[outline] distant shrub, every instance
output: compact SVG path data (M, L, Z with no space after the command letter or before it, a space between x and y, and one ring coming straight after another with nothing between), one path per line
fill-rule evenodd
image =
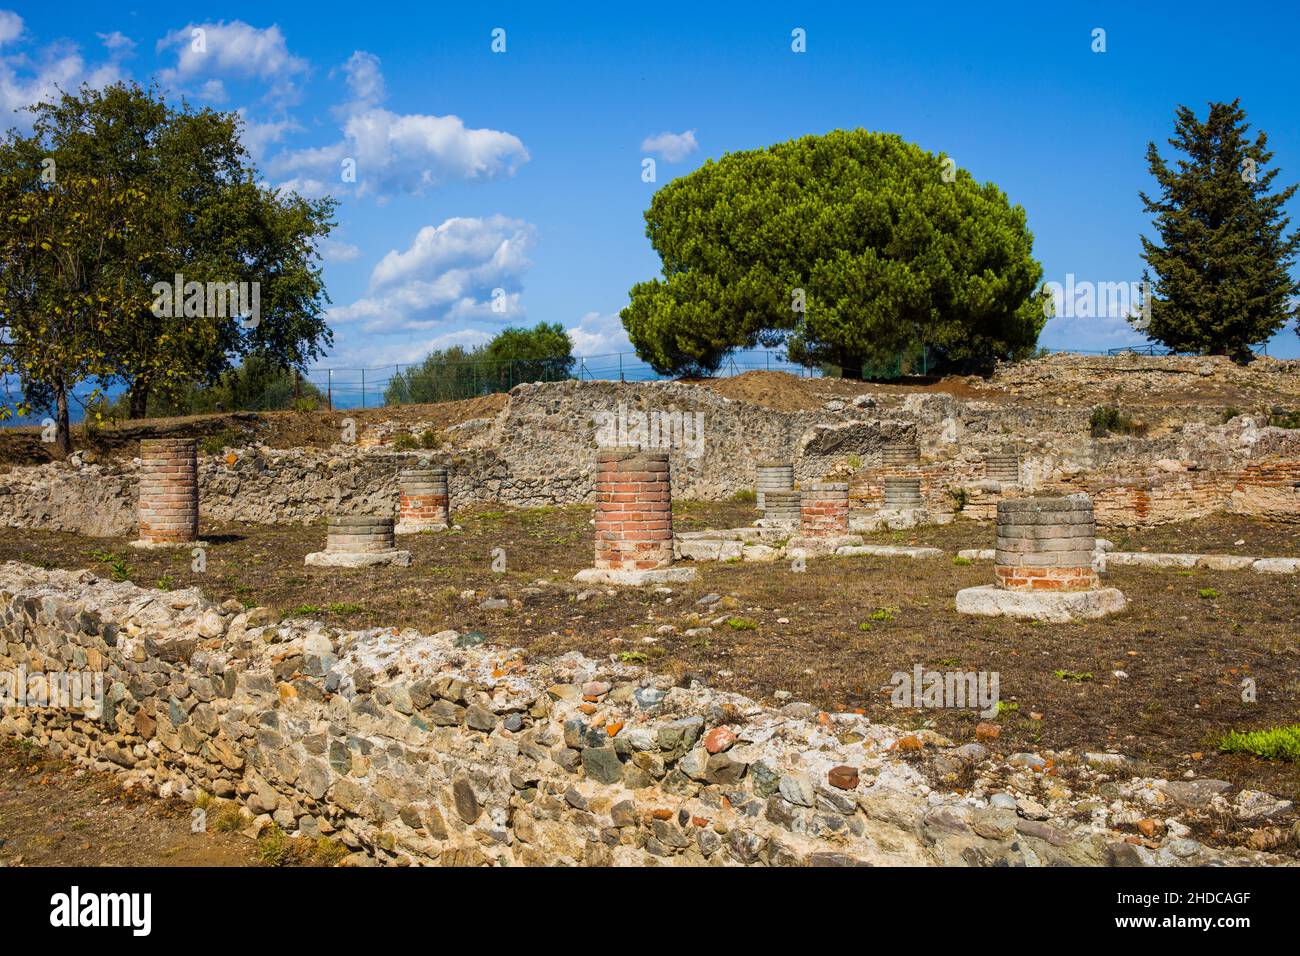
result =
M407 431L396 436L392 442L392 447L397 450L413 450L419 447L419 443L416 437Z
M1090 419L1091 433L1093 437L1104 437L1107 433L1124 434L1135 434L1140 435L1146 433L1146 426L1114 406L1095 406L1092 411Z
M202 453L212 455L220 455L227 447L241 447L247 444L248 440L244 432L240 429L233 426L227 426L219 431L201 438L199 442L199 448Z
M732 497L733 501L739 503L755 503L757 499L757 495L755 491L751 489L744 488L736 491Z
M1268 425L1288 429L1300 429L1300 410L1287 410L1276 406L1271 409L1268 420Z

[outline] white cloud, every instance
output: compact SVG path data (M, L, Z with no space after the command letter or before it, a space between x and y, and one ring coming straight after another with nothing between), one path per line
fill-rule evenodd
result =
M591 311L583 315L576 326L569 327L567 331L574 347L574 354L580 356L605 355L620 352L629 352L633 350L618 314L602 314L596 311Z
M0 10L0 45L14 41L22 35L24 28L24 21L17 13L6 10Z
M109 33L96 33L104 47L114 54L123 55L130 55L136 46L136 42L119 31L113 31Z
M458 345L468 348L489 342L492 336L478 329L461 329L428 337L412 337L399 342L378 340L368 336L357 336L356 342L346 331L336 335L334 347L331 355L321 363L322 368L354 368L365 367L379 370L394 365L408 366L422 361L430 352ZM319 382L324 377L313 375L313 381Z
M308 61L290 54L281 29L276 25L261 29L239 20L228 23L222 21L190 24L167 35L157 42L157 52L176 51L176 66L159 71L163 84L189 87L198 82L200 90L217 89L210 84L226 79L255 80L268 84L268 98L281 102L290 102L299 96L299 81L311 70Z
M359 323L365 332L379 335L430 328L452 322L508 322L518 320L524 313L519 294L522 276L531 265L526 253L535 241L535 229L524 221L499 215L485 218L452 218L439 225L421 228L406 251L391 250L373 267L366 295L350 304L330 309L328 317L331 324Z
M362 256L360 246L338 240L326 238L319 243L319 250L322 260L326 262L338 263L354 261Z
M386 90L378 58L357 50L343 68L351 97L334 111L343 119L342 138L327 146L284 152L272 158L267 167L271 177L303 181L333 182L343 189L340 173L344 159L355 161L356 195L376 195L382 199L395 194L419 194L432 187L454 179L486 179L511 175L530 157L519 138L510 133L482 128L470 128L456 115L397 114L380 106Z
M301 131L301 125L295 121L288 118L276 121L259 122L250 118L246 109L241 107L236 110L243 122L241 141L255 161L260 162L268 148L284 139L288 134Z
M22 133L30 132L33 116L26 108L38 102L56 100L63 92L74 92L83 84L98 88L120 80L122 75L116 58L97 64L87 63L77 45L64 41L49 44L30 53L17 51L0 54L0 131L15 127ZM10 47L26 37L23 19L10 11L0 11L0 47Z
M337 111L345 116L349 112L367 109L378 105L384 101L387 94L385 81L381 70L379 58L369 52L357 50L342 67L352 97Z
M679 133L665 132L645 138L641 145L641 149L646 152L658 154L664 160L670 162L678 162L698 149L698 144L695 137L695 129Z

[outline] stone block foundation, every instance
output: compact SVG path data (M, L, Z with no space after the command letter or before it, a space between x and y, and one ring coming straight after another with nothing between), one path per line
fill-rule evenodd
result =
M196 543L198 536L199 491L196 441L192 439L145 439L141 441L140 456L141 460L137 512L139 539L132 544L142 548L180 546Z
M328 519L326 551L307 554L305 562L309 566L358 567L393 564L400 566L409 566L411 559L410 551L396 550L394 538L394 523L392 518L361 516L336 516Z
M763 521L770 525L796 525L800 522L801 506L801 494L790 489L789 491L767 491L765 512Z
M757 464L756 469L756 486L757 508L761 511L766 511L766 495L770 492L789 492L793 491L794 473L793 464L788 462L784 463L769 462Z
M1123 610L1127 602L1116 588L1102 588L1093 566L1096 538L1092 501L1084 494L1059 497L1004 499L998 502L997 545L994 556L996 584L959 591L956 600L958 612L988 616L1007 616L1062 623L1080 617L1093 618Z

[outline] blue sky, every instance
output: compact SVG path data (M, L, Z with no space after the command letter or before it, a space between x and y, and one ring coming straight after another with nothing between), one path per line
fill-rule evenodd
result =
M659 273L641 216L656 187L723 153L844 127L894 132L931 150L947 152L978 179L994 181L1025 209L1046 280L1116 282L1140 279L1139 233L1148 226L1136 193L1151 186L1143 155L1149 139L1165 145L1176 105L1240 97L1253 124L1268 131L1283 184L1300 180L1300 135L1294 69L1297 5L1259 3L1235 10L1211 3L1137 4L825 5L811 12L798 4L672 4L572 7L566 11L493 4L119 4L65 2L0 13L0 111L6 126L25 122L15 109L57 86L148 79L199 104L241 111L249 123L247 141L268 181L340 199L339 228L323 251L336 345L321 367L379 366L416 361L435 345L482 342L505 324L563 323L584 355L628 349L617 315L632 284ZM1121 320L1054 319L1040 341L1048 347L1098 349L1142 341ZM1289 329L1269 345L1271 354L1300 357L1300 339ZM642 182L642 159L656 159L657 183ZM806 53L791 50L793 29L806 30ZM1092 52L1096 28L1105 30L1106 52ZM505 30L505 53L491 50L496 28ZM493 289L503 290L504 314L491 310ZM356 182L341 178L348 159L356 160ZM205 50L192 50L194 29L204 30Z

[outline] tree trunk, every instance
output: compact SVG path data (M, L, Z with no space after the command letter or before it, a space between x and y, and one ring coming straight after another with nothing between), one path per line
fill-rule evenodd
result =
M852 380L861 380L863 376L862 371L862 361L860 357L851 356L841 358L841 375L843 379Z
M57 382L55 386L56 418L56 446L61 456L66 457L71 453L72 449L71 441L68 399L66 388L63 382Z
M141 419L147 417L147 404L150 390L148 382L138 379L128 389L128 418L133 419Z

